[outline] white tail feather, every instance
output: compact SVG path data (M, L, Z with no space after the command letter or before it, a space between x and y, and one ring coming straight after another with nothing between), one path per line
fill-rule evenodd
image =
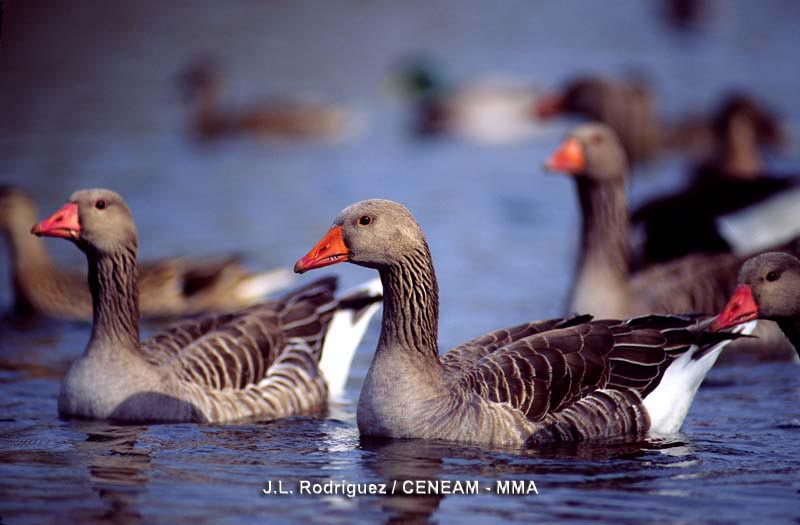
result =
M697 390L705 377L714 364L722 350L731 340L718 343L700 359L692 359L693 354L698 350L695 346L674 360L669 366L659 384L649 395L644 398L643 403L649 415L651 422L650 432L657 434L669 434L676 433L680 428L687 414ZM756 321L751 321L733 328L733 332L749 335L755 329Z
M253 302L288 286L294 281L295 277L294 273L287 268L279 268L266 272L255 274L245 279L237 285L234 292L239 299L244 302Z
M319 366L328 383L329 399L334 401L343 399L345 388L353 358L359 345L365 334L370 321L381 306L381 302L375 302L359 313L358 319L353 318L356 313L352 310L337 310L332 319L326 334ZM376 278L357 287L347 293L366 291L369 295L374 297L383 295L380 279Z

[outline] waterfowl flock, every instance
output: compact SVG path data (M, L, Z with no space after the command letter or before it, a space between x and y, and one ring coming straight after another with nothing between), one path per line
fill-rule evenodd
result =
M643 82L620 83L597 76L579 77L549 95L530 86L490 84L456 87L442 83L434 73L419 66L404 73L403 84L413 96L416 131L427 135L448 132L490 143L529 140L552 118L566 113L587 117L544 162L545 170L566 174L574 184L582 217L574 279L563 317L519 323L476 337L440 354L438 284L432 256L424 232L408 208L392 200L366 199L341 210L322 239L293 266L297 274L346 262L377 270L379 279L341 294L335 277L298 281L295 289L273 297L296 278L286 270L250 273L236 256L179 257L138 264L138 237L131 210L119 194L105 189L77 190L60 210L41 220L31 197L18 187L0 187L0 225L9 247L14 315L92 321L88 344L63 378L57 404L60 417L130 422L225 423L324 414L329 401L342 399L352 360L372 318L383 305L380 333L357 405L357 429L365 436L443 440L491 446L518 446L642 437L678 433L701 383L726 347L748 347L747 353L774 352L780 360L797 360L800 338L800 243L790 237L760 253L735 253L713 227L716 216L742 209L795 185L794 179L764 176L758 148L779 143L783 135L775 118L753 99L740 95L727 98L706 125L707 157L694 171L697 183L674 201L657 201L630 215L625 188L633 168L673 146L675 130L657 118L651 93ZM180 76L188 98L191 134L202 141L237 135L306 138L332 137L344 129L345 111L323 105L271 103L240 110L221 106L219 71L202 62ZM696 243L658 253L658 220L668 220L670 205L706 222L693 230ZM41 237L63 238L75 244L86 256L87 272L65 270L55 265ZM645 222L649 243L642 254L634 254L630 220ZM139 318L172 320L142 341ZM725 194L724 206L711 207L709 193Z

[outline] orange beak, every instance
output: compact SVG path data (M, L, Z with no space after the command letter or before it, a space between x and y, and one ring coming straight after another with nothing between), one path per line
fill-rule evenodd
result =
M757 318L759 313L758 308L753 297L751 287L747 285L739 285L735 290L733 295L723 310L712 324L711 329L715 331L734 326Z
M68 203L48 218L41 221L32 227L31 233L40 236L58 237L63 238L77 240L81 229L78 213L78 207L77 203Z
M568 138L562 144L550 157L545 163L544 168L549 171L560 172L571 174L576 174L585 170L585 158L582 146L576 138Z
M344 243L341 226L333 226L323 238L305 256L298 260L294 267L294 271L301 274L310 270L348 261L349 259L350 251Z

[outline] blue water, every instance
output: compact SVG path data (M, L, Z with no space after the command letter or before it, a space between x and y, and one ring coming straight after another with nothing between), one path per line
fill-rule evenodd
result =
M681 36L659 22L657 4L636 1L600 3L576 1L537 3L428 2L411 5L387 2L155 3L88 3L5 8L0 48L0 181L22 185L35 196L42 214L56 210L75 188L108 186L125 195L137 219L142 257L234 251L245 253L254 268L290 265L318 240L342 206L367 197L386 197L409 205L428 236L438 271L442 302L441 343L443 349L493 328L561 314L574 258L577 220L572 186L562 178L542 174L539 167L568 127L557 124L531 143L494 148L452 140L421 143L407 134L408 115L386 81L389 67L408 53L427 50L439 57L456 83L491 71L517 75L548 88L576 71L644 72L655 86L666 117L706 107L728 86L750 87L782 114L797 137L800 121L795 51L800 48L800 6L793 2L714 2L703 32ZM796 365L763 364L717 367L697 396L681 435L635 444L575 447L528 452L415 441L380 442L359 440L354 407L378 334L373 325L357 356L347 391L350 402L332 407L327 419L298 418L266 424L121 426L57 419L55 402L60 378L88 339L86 324L45 322L29 326L0 322L0 523L455 523L800 523L800 379ZM285 92L331 99L360 110L369 121L364 135L342 144L266 143L241 139L202 149L189 141L175 74L200 54L213 54L224 67L226 99L234 105ZM264 496L261 492L267 481L297 492L300 481L367 484L407 479L479 481L480 495L371 496L309 495ZM668 157L646 169L630 188L635 202L680 183L684 160ZM534 481L539 495L503 496L485 491L499 480ZM48 239L48 247L63 264L83 265L82 256L68 243ZM369 270L343 265L332 269L347 286L373 277ZM782 153L775 165L798 166L797 148ZM9 286L0 286L0 306L10 304ZM0 274L7 274L7 257L1 257Z

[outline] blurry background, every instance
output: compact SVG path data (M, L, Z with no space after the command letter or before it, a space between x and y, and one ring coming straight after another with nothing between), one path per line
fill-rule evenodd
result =
M437 76L451 86L467 86L488 76L512 79L538 97L582 73L647 81L657 114L668 122L713 111L723 94L734 88L752 93L777 114L791 137L785 147L767 152L766 165L775 172L798 172L800 3L793 1L639 1L365 1L111 2L3 2L0 48L0 183L20 185L38 202L40 218L58 209L76 188L103 186L118 190L130 204L139 229L141 258L234 251L245 253L253 269L290 266L320 239L340 209L357 200L380 196L407 204L426 232L438 271L442 305L441 342L444 348L500 326L562 314L577 251L578 215L573 185L564 177L544 174L541 166L576 120L532 121L533 132L521 141L493 145L451 134L417 137L414 104L403 97L396 71L412 57L433 65ZM381 520L394 515L380 498L257 499L260 484L269 478L380 481L402 467L418 477L534 479L543 494L535 498L453 497L428 509L411 499L407 507L418 522L459 520L468 523L553 521L639 523L643 512L679 521L786 523L797 513L797 371L784 365L716 370L687 418L687 440L635 451L593 450L581 456L527 458L465 447L362 448L355 428L353 403L337 409L333 419L231 427L172 425L117 427L57 420L55 406L60 376L87 341L85 323L2 333L3 371L1 464L5 465L3 516L40 523L47 515L82 524L113 517L119 522L250 523L248 511L291 522ZM685 184L692 157L673 150L638 166L629 193L637 204ZM378 337L373 325L354 365L347 394L356 399ZM246 117L266 99L293 100L301 115L271 114L272 120ZM60 263L84 267L84 258L71 244L47 239L45 243ZM371 270L341 264L331 269L349 286L374 276ZM0 304L4 310L11 301L6 246L0 246ZM342 137L308 138L299 129L326 129L342 115L348 124ZM295 125L290 137L260 138L258 127L286 128ZM688 5L688 18L671 16Z
M504 75L548 92L580 73L590 73L620 79L629 74L646 79L654 94L656 112L667 120L712 111L721 95L733 88L746 89L766 102L798 136L800 77L794 70L800 8L795 2L700 2L695 24L681 28L670 23L668 3L628 1L607 4L570 0L562 2L505 2L489 7L481 2L249 2L221 3L101 2L5 3L0 59L0 180L25 187L39 204L41 216L57 209L74 189L101 185L119 191L130 203L139 228L141 257L234 250L247 253L255 267L290 265L318 240L340 208L361 198L384 197L405 203L418 218L429 238L440 277L444 313L442 339L449 344L501 324L560 314L574 261L577 217L572 185L562 177L543 175L540 165L570 127L566 120L544 125L532 139L498 147L450 137L422 141L410 132L414 116L398 88L396 70L409 56L426 57L452 85L464 85L487 75ZM339 140L263 139L246 133L197 142L181 76L197 62L215 64L222 107L241 112L268 98L326 102L356 113L357 131ZM684 182L688 158L669 153L642 167L631 189L634 203ZM67 243L47 242L59 259L82 265L82 256ZM371 276L367 270L337 267L349 283ZM796 166L797 150L789 147L771 161ZM0 301L7 305L8 288L2 287Z

